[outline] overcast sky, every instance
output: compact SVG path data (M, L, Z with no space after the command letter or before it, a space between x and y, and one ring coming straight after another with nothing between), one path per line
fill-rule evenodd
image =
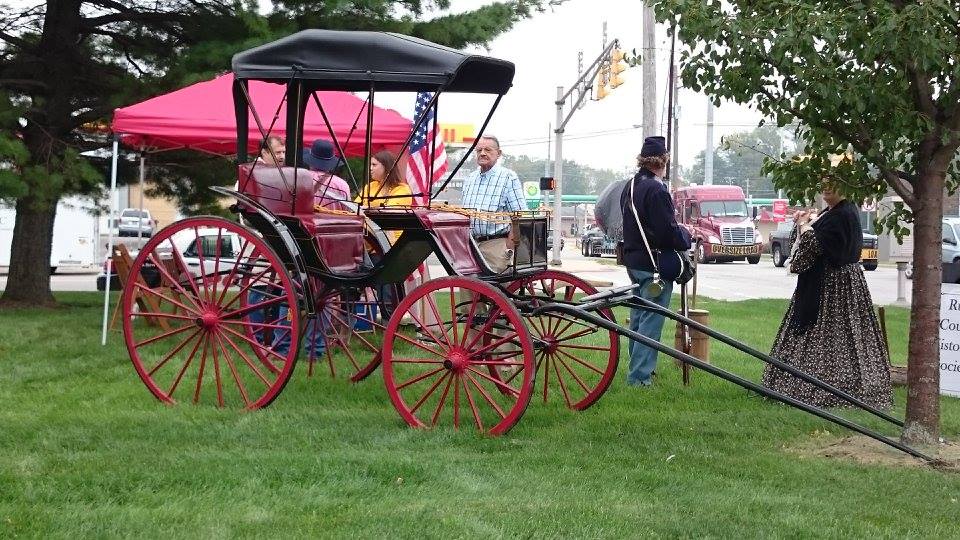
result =
M514 86L504 99L488 130L506 141L505 152L546 157L548 125L556 119L554 102L557 85L570 86L577 78L577 51L583 50L587 65L601 52L602 22L607 21L609 39L619 38L625 50L641 49L641 2L636 0L570 0L553 10L517 24L514 29L491 42L488 54L512 61L518 66ZM564 157L597 167L620 169L632 165L641 143L640 129L630 129L642 121L641 67L637 67L624 73L625 83L602 101L589 103L575 114L568 127L564 147ZM706 136L706 96L687 90L680 89L679 160L684 165L691 164L696 154L704 148ZM715 111L714 142L719 145L721 135L753 129L761 117L759 113L734 104L725 104ZM474 103L451 97L441 103L441 122L472 122L478 124L482 121ZM663 25L657 31L658 103L658 119L664 110L670 43ZM486 0L452 0L454 11L470 9L490 2ZM592 134L604 131L616 132L574 140L578 134ZM399 111L409 115L411 105ZM531 138L543 141L532 144Z
M583 50L587 65L600 53L603 21L608 22L608 37L620 39L625 50L641 49L641 2L637 0L569 0L553 10L520 22L509 32L492 41L489 50L475 51L513 61L517 67L514 86L504 99L488 130L503 139L505 152L546 158L548 125L555 120L556 86L570 86L577 78L577 52ZM641 143L640 130L631 128L642 120L641 67L624 72L625 83L602 101L589 103L576 113L568 125L564 145L564 157L596 167L618 170L632 165ZM680 106L679 161L688 166L705 145L706 97L681 88L677 99ZM440 101L440 121L447 123L473 123L479 127L492 100L450 95ZM715 145L722 135L752 129L760 119L759 113L734 104L724 104L715 113ZM658 117L663 119L669 49L666 28L661 25L657 31ZM413 98L396 96L391 100L379 93L377 104L394 108L406 116L412 116ZM452 0L452 11L464 11L488 4L492 0ZM37 0L7 0L16 7L32 4Z

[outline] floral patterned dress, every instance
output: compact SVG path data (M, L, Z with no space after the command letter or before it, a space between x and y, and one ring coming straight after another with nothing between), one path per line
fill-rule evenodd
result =
M882 339L868 287L862 269L857 262L837 267L826 265L820 293L821 300L815 323L801 331L789 325L797 303L798 290L794 294L772 349L771 356L879 408L889 408L892 404L888 354ZM768 364L763 376L763 385L814 406L827 407L850 406L847 402ZM810 270L823 255L822 248L813 230L807 230L795 238L795 248L789 271L799 274Z

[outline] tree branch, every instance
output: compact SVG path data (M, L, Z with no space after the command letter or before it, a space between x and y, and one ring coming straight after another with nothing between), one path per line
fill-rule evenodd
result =
M1 40L16 46L22 49L30 49L30 43L22 39L4 32L0 31L0 40Z
M910 208L915 208L917 200L910 185L904 183L898 172L896 172L885 170L881 170L881 173L886 181Z

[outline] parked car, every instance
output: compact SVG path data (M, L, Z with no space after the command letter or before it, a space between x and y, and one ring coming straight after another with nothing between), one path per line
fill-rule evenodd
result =
M599 257L603 255L615 255L616 241L609 238L598 228L592 228L585 231L580 240L582 255L586 257Z
M137 236L150 237L154 232L156 224L149 211L132 208L123 209L120 215L118 225L118 236Z
M553 235L548 233L546 242L548 251L552 250L553 246ZM561 241L560 245L561 251L564 249L565 245L565 241L563 237L561 235Z
M960 218L956 217L943 218L942 226L941 259L943 263L960 263ZM912 261L908 263L906 271L906 277L912 280L913 274Z
M219 264L209 259L209 255L217 252L217 233L207 235L201 234L199 240L191 233L173 237L174 242L189 272L195 277L199 277L201 273L201 264L200 253L209 254L203 261L203 269L207 275L218 273L222 276L228 275L236 262L237 251L241 245L239 238L232 234L220 237ZM148 262L144 266L141 272L147 286L152 287L159 285L161 276L161 272ZM106 284L106 274L107 264L104 260L102 272L97 276L97 290L104 291ZM111 290L119 290L120 286L116 274L116 269L111 264ZM136 258L138 251L129 251L132 259ZM158 247L162 259L164 250Z
M787 220L778 224L778 228L770 233L769 238L770 250L774 265L778 267L783 267L791 251L791 237L794 225L793 220ZM876 270L878 263L878 236L863 232L863 247L861 251L861 260L864 270L871 271Z

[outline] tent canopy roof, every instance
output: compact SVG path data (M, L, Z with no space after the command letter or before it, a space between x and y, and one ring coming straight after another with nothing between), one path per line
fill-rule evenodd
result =
M149 150L190 149L222 155L236 154L237 132L232 90L233 76L228 73L211 80L198 83L127 107L116 109L111 127L125 145ZM331 128L348 156L364 155L366 101L346 92L319 92L318 97L331 123ZM284 137L286 107L284 86L254 80L249 86L249 94L264 126L273 135ZM412 130L412 122L393 110L375 107L372 138L374 150L402 145ZM307 104L303 142L306 147L319 138L331 140L331 136L313 99ZM248 152L256 155L262 135L252 114L249 110Z
M512 84L515 68L511 62L483 56L468 54L413 37L392 33L357 31L339 31L313 29L305 30L235 55L231 61L236 78L285 82L294 79L309 81L308 88L357 91L370 89L372 83L381 91L433 91L446 84L445 91L492 94L505 94Z

